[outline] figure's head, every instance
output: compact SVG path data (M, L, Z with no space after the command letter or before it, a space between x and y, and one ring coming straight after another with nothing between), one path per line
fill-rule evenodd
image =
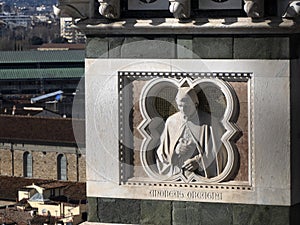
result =
M196 92L194 88L188 87L180 87L176 96L176 102L178 109L183 115L188 117L194 114L197 110L197 108L199 104L199 100Z

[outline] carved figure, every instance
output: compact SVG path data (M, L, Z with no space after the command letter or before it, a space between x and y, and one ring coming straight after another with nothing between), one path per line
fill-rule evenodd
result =
M180 87L176 96L176 101L179 111L168 118L166 122L164 130L161 136L161 141L156 153L156 163L159 174L164 175L168 178L181 174L186 177L194 173L206 178L214 177L220 174L223 170L227 161L227 154L222 142L221 141L222 132L218 128L207 124L204 117L200 118L198 111L199 100L196 93L195 89L188 87Z
M174 15L175 18L180 19L185 19L190 17L191 6L190 5L190 0L169 0L170 4L169 8L170 12Z
M300 1L290 1L286 10L283 16L283 17L288 18L294 18L299 16L300 14Z
M120 1L118 0L98 0L98 1L100 4L99 9L99 13L103 16L109 19L116 19L120 17Z
M247 14L248 17L256 18L263 17L264 13L264 0L244 0L244 10Z

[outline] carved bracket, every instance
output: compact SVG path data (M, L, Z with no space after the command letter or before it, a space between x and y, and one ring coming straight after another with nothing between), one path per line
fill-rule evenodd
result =
M89 17L89 10L90 0L59 0L57 6L53 6L53 11L56 16L65 16L74 18L76 22L77 21L83 19L85 19Z
M244 0L244 10L246 13L248 17L257 18L263 17L264 15L264 0Z
M109 19L116 19L120 17L120 1L118 0L98 0L98 1L100 4L99 9L99 13L103 16Z
M283 16L283 17L288 18L294 18L299 16L300 14L300 1L296 0L297 1L291 1L288 5L286 10Z
M180 19L185 19L190 17L191 5L191 4L190 0L169 0L170 4L169 8L170 12L174 15L175 18Z

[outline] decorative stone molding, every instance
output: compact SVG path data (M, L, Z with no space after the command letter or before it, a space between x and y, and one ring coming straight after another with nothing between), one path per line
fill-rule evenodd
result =
M180 19L185 19L190 17L191 5L190 0L169 0L170 4L169 8L170 12L174 15L175 18Z
M109 19L116 19L120 17L120 1L118 0L98 0L98 1L100 4L99 9L99 13L103 16Z
M286 10L283 16L283 17L288 18L294 18L299 16L300 14L300 1L291 1L288 5Z
M248 17L256 18L263 17L264 15L264 0L244 0L244 11L247 13Z
M53 11L56 16L66 16L71 17L78 21L78 20L85 19L89 17L89 7L90 1L88 0L59 0L57 6L53 6Z

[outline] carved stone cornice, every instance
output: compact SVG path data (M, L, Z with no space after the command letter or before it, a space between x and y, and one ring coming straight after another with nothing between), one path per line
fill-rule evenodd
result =
M260 19L254 22L248 17L241 17L239 18L212 19L200 18L183 23L179 23L177 19L173 18L167 18L162 21L161 18L145 19L128 19L120 20L109 23L105 19L97 20L85 20L79 23L78 26L86 35L124 35L128 34L137 35L157 34L158 35L162 34L166 35L173 34L187 34L185 35L194 34L277 34L300 33L300 23L294 20L278 18L270 19Z
M175 18L180 19L186 19L190 17L191 5L191 1L189 0L169 0L170 4L169 8L170 12L174 15Z
M99 13L103 16L109 19L116 19L120 17L120 0L98 0L98 1L100 4L99 9Z
M244 0L244 10L246 13L248 17L255 18L260 18L264 16L264 0Z

